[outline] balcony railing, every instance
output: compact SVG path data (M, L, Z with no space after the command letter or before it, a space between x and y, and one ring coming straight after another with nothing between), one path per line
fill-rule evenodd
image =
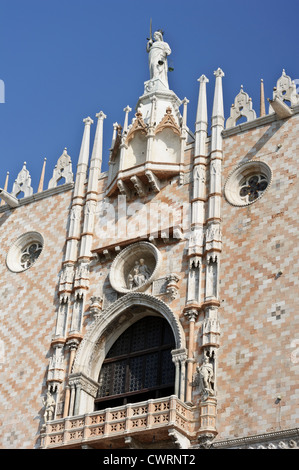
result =
M193 430L193 409L181 401L175 396L170 396L165 398L150 400L138 403L132 403L121 407L111 408L79 416L74 416L47 422L46 430L42 437L42 448L69 447L78 447L84 445L91 445L97 441L102 441L109 438L110 443L112 438L121 436L128 437L133 437L135 433L144 433L165 428L174 428L187 437L191 437Z

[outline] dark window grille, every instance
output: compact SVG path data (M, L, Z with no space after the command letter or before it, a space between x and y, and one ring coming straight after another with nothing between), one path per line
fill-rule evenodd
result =
M175 348L173 333L167 321L161 317L149 316L136 322L130 327L118 338L109 351L103 364L98 378L99 386L98 393L95 403L95 410L122 405L170 395L174 393L174 385L175 368L172 361L171 350Z

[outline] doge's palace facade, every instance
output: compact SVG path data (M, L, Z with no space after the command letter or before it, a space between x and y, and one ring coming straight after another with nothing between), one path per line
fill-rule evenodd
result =
M30 175L25 163L10 191L7 179L0 193L1 242L0 246L1 336L0 352L1 448L186 449L211 448L297 448L299 444L298 427L298 328L297 299L299 291L299 225L297 215L299 207L299 99L294 82L284 71L277 81L266 111L262 82L258 117L251 99L242 87L231 108L230 116L224 117L222 81L227 78L219 67L212 77L200 76L196 122L193 131L187 127L188 100L179 98L169 87L167 58L172 52L161 31L156 31L147 44L150 78L144 84L144 92L136 101L135 113L128 105L124 110L124 121L113 125L108 172L102 172L103 136L106 115L102 112L83 120L81 150L75 167L65 148L45 189L43 172L37 193L33 193ZM207 87L212 87L214 99L211 117L207 111ZM90 138L91 125L96 127L94 141Z

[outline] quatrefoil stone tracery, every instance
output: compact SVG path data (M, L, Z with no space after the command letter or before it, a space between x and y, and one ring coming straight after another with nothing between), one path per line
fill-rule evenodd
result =
M264 192L268 185L267 179L264 175L260 174L261 175L255 175L251 176L244 181L241 185L240 191L239 193L241 198L245 198L250 202L254 201L255 200L260 197L260 195Z
M39 243L32 243L23 249L21 254L20 263L23 269L26 269L30 267L36 260L39 256L42 250L42 245Z

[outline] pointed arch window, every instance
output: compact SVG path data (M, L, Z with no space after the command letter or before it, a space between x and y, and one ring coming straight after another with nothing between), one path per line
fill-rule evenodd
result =
M131 403L168 396L174 393L174 386L175 368L172 361L171 350L175 348L175 340L171 329L168 323L163 317L149 316L141 319L128 328L115 342L108 353L103 363L98 379L99 387L98 393L95 403L95 410L111 407L121 406L127 403Z

